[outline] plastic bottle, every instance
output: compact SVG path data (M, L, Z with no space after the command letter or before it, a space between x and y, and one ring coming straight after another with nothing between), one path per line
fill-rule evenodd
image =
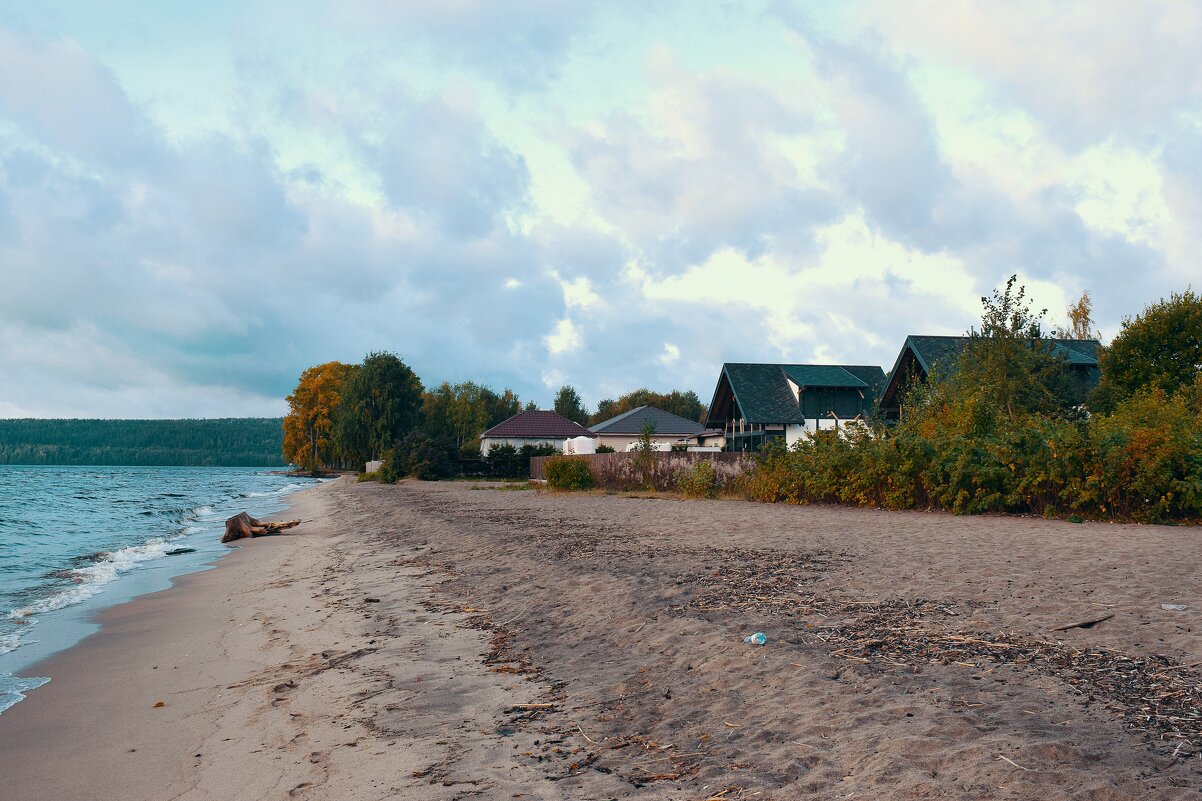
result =
M768 638L764 632L757 632L752 635L745 637L743 641L745 643L762 646L766 644Z

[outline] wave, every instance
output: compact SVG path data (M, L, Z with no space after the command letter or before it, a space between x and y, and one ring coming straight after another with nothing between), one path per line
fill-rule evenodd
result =
M50 681L49 677L19 677L4 673L0 675L0 713L24 699L24 693L41 686Z
M280 497L307 488L311 484L290 483L274 490L266 492L250 492L242 493L240 497L249 498Z
M15 621L23 621L31 617L77 604L101 592L103 587L140 563L164 557L169 547L168 540L156 538L140 545L123 548L109 554L88 566L57 572L58 576L76 582L75 586L10 612L8 618Z
M5 654L17 649L22 644L21 639L19 634L14 633L10 634L0 635L0 654Z

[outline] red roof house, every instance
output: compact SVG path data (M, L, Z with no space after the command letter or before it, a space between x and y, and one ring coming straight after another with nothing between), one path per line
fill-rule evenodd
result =
M549 445L562 451L564 440L581 436L596 438L595 434L584 427L552 411L523 411L484 432L481 436L481 453L486 456L492 448L501 445L512 445L519 448L525 445Z

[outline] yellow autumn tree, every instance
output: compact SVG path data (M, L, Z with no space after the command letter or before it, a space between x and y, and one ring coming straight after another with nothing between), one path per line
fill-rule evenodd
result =
M345 378L353 366L335 361L308 368L301 374L296 388L287 398L290 409L284 420L283 456L286 460L305 470L311 470L331 465L334 454L330 452L332 423L340 403Z

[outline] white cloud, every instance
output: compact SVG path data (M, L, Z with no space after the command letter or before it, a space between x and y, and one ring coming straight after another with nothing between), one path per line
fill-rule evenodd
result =
M577 350L581 345L581 336L579 331L570 319L564 318L557 322L552 332L543 338L549 352L553 355L558 355Z

